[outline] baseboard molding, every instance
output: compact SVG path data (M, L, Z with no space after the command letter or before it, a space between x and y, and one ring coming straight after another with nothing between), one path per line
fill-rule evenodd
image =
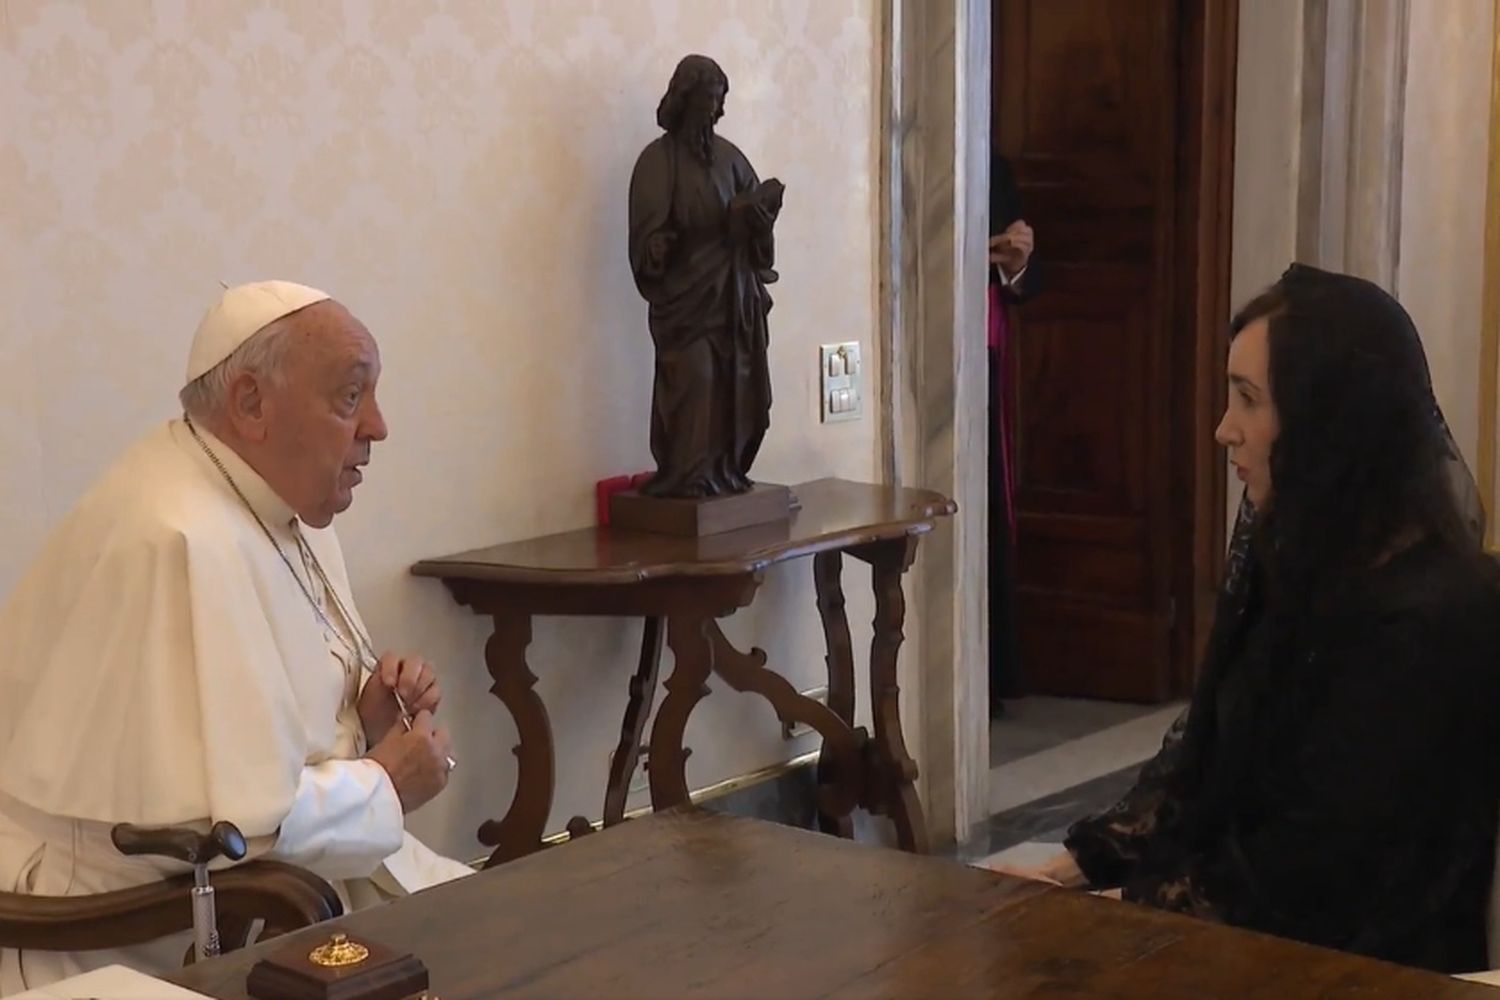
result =
M795 758L745 774L726 779L690 792L690 799L694 805L733 815L755 818L812 830L816 825L816 789L815 766L820 751L811 751ZM544 836L543 842L549 846L566 842L570 838L565 829ZM647 805L626 812L627 819L650 815L651 807ZM470 862L471 867L482 868L488 856ZM602 827L602 820L591 818L590 823L596 831Z

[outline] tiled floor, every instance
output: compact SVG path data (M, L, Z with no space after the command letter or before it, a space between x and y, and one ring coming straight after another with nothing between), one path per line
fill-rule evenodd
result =
M1004 715L990 723L990 765L994 768L1047 749L1156 712L1160 706L1035 696L1006 702Z
M1156 753L1163 734L1182 709L1182 705L1144 706L1050 698L1029 698L1007 703L1006 715L992 724L991 735L990 818L975 837L959 848L959 858L976 864L999 863L1027 866L1056 853L1071 822L1109 807L1131 786L1142 763Z

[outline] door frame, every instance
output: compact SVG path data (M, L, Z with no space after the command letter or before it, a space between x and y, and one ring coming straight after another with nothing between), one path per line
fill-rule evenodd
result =
M1179 172L1182 182L1175 214L1178 233L1176 278L1192 275L1176 289L1178 322L1173 334L1174 382L1191 390L1173 394L1174 455L1189 458L1176 469L1176 510L1190 513L1190 528L1175 535L1172 559L1177 610L1173 632L1173 695L1187 695L1194 684L1212 623L1224 565L1226 542L1227 461L1213 434L1226 404L1227 324L1234 308L1231 296L1236 87L1240 0L1183 0L1180 7L1183 69Z
M987 281L988 175L991 141L991 0L881 0L878 219L879 460L885 482L935 489L957 500L959 513L930 535L910 576L909 639L901 677L917 736L920 788L935 846L966 839L987 816L989 764L986 499L987 361L983 336ZM1175 453L1188 461L1172 464L1186 522L1173 549L1173 590L1178 596L1173 677L1184 691L1191 682L1194 657L1206 636L1223 561L1225 466L1211 435L1223 400L1224 327L1228 316L1238 0L1181 0L1187 45L1184 121L1193 140L1177 152L1194 211L1177 213L1177 286L1172 289L1178 317L1172 343L1191 393L1174 393Z
M968 839L972 829L987 817L989 761L986 589L985 471L987 374L983 330L986 287L989 137L990 0L881 0L878 218L879 462L885 482L934 489L956 500L959 512L927 536L909 579L908 641L901 674L907 719L916 718L920 791L934 847Z

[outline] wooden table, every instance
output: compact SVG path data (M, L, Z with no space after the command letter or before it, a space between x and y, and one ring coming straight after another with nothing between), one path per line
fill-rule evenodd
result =
M517 786L505 818L481 825L478 839L492 849L491 866L539 849L553 799L555 756L550 723L526 658L534 616L640 616L645 622L639 665L629 684L620 740L612 757L603 813L605 827L622 819L654 697L664 636L676 660L648 743L651 805L660 810L687 803L685 728L712 672L739 692L754 692L768 700L783 723L804 723L823 737L818 769L820 818L825 830L851 836L851 811L858 805L893 819L901 847L925 853L928 834L914 783L918 768L905 747L900 721L897 661L905 609L901 579L916 557L918 538L956 509L952 501L931 492L824 479L793 488L801 507L791 520L698 538L591 528L422 561L412 572L442 580L458 602L494 621L485 655L495 694L514 718L519 738ZM811 555L818 607L827 643L828 704L805 697L767 665L764 651L739 652L726 639L716 620L750 604L772 565ZM852 646L841 581L844 554L870 564L876 611L869 673L874 736L854 726L855 696ZM576 835L592 829L582 816L567 825Z
M687 809L658 814L391 904L298 933L309 950L336 929L411 951L428 966L433 994L443 1000L498 997L672 998L677 997L965 997L1178 1000L1283 1000L1302 997L1422 1000L1494 1000L1487 987L1002 876L933 857L919 857L798 830ZM181 971L173 981L213 997L241 1000L248 968L266 951L286 945L284 939Z

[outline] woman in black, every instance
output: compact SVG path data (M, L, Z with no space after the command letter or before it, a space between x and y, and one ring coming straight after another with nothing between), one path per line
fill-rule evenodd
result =
M1473 483L1436 404L1421 343L1408 315L1393 298L1366 281L1296 265L1234 320L1229 368L1230 401L1218 434L1246 487L1208 653L1192 702L1130 793L1111 810L1073 825L1063 855L1033 874L1065 884L1121 889L1124 899L1436 971L1467 972L1486 967L1486 924L1500 807L1500 597L1496 567L1482 551L1482 520Z

